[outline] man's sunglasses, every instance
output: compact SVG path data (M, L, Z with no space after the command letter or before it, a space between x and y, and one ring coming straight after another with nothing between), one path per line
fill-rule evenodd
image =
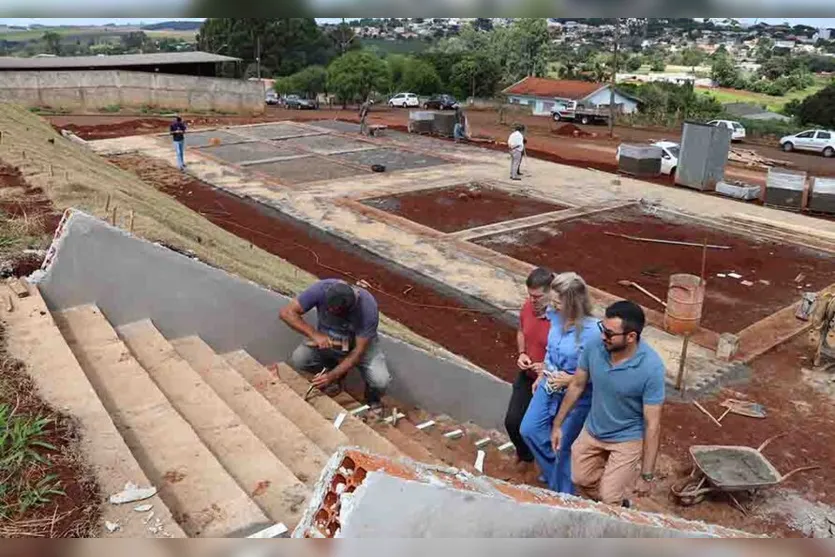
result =
M615 332L605 327L602 322L598 322L598 327L601 332L606 338L610 340L615 337L625 335L629 333L629 331L619 332Z

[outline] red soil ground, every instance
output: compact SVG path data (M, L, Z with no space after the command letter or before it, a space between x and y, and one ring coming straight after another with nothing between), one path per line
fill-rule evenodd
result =
M613 233L640 237L702 243L706 237L709 244L732 246L729 250L708 249L706 266L707 290L701 326L721 333L736 332L797 301L802 291L817 291L835 282L835 258L783 244L760 242L681 219L646 215L637 207L591 216L476 240L480 244L532 264L578 271L591 285L616 295L635 300L646 306L664 311L659 304L635 289L617 284L621 280L635 281L662 299L666 299L670 275L677 273L701 274L702 248L641 242L605 235ZM743 279L717 278L716 274L731 272L742 275ZM799 283L794 280L801 273L806 277ZM741 279L753 282L751 286L741 285Z
M381 209L443 232L453 232L493 223L564 209L564 206L519 195L510 194L498 189L473 183L456 187L414 192L365 200L362 203Z
M456 298L442 294L409 278L385 265L353 252L346 247L313 235L308 227L278 218L263 211L255 205L217 190L162 163L131 155L111 157L111 162L138 175L221 227L321 278L340 278L353 282L362 279L371 285L382 312L420 334L465 357L499 377L511 381L515 376L515 329L497 318L477 310L473 310Z

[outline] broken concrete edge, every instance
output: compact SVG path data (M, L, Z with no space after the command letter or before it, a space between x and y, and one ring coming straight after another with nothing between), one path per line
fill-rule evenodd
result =
M615 530L632 536L672 537L752 538L756 536L745 532L670 516L614 507L529 486L514 485L489 477L473 475L463 470L422 464L406 458L393 459L376 455L354 447L343 447L330 458L323 471L299 523L292 534L294 538L351 537L355 534L384 537L388 531L394 538L406 534L396 528L414 526L414 531L431 538L433 526L422 523L420 505L410 506L406 491L422 492L425 498L428 487L430 502L425 508L437 516L441 498L452 497L472 508L480 502L484 504L479 512L488 512L491 507L509 507L542 521L557 522L555 514L565 514L564 526L553 526L563 534L575 533L589 523L588 533ZM400 509L408 509L388 523L384 520L369 531L367 523L357 531L351 528L352 515L358 511L397 514ZM399 504L393 505L381 500L366 500L379 496L380 489L373 495L370 484L382 482L388 486L384 488ZM478 536L478 531L456 531L446 516L437 519L443 523L443 535ZM496 521L502 521L515 513L505 513L506 509L497 511ZM466 518L457 516L452 523L467 522Z
M137 237L96 217L72 208L64 214L42 268L32 275L50 310L57 311L95 302L114 327L149 318L165 336L172 339L196 335L221 354L243 348L264 366L284 361L302 339L278 320L278 311L292 300L287 296L165 247ZM471 421L486 429L500 429L504 421L504 409L510 393L510 385L485 371L446 356L445 351L429 351L380 332L381 347L386 353L393 379L389 394L405 404L417 406L432 414L445 414L462 423Z

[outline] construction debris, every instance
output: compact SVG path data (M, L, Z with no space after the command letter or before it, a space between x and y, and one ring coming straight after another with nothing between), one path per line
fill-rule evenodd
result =
M762 419L766 417L766 410L764 406L754 402L743 401L735 399L727 399L719 405L726 408L727 408L729 412L739 415L749 417Z
M282 523L278 523L274 525L257 532L247 537L249 538L254 539L267 539L276 538L288 533L288 528Z
M603 233L608 236L619 237L635 241L665 244L704 248L705 244L701 243L687 242L663 239L650 238L646 238L617 233L607 232ZM707 244L706 247L709 249L714 249L727 250L732 249L732 246Z
M29 296L29 291L22 279L13 278L8 281L8 285L14 294L19 298L24 298Z
M478 450L477 457L475 462L474 467L478 472L483 473L484 471L484 463L486 455L485 451L481 450Z
M790 161L779 159L775 159L763 156L752 150L735 147L730 150L728 157L728 161L744 164L749 167L755 167L764 169L775 166L787 167L788 168L796 166Z
M153 507L153 505L151 504L145 504L141 505L135 506L133 510L136 512L142 513L150 511Z
M153 497L157 492L157 488L152 486L150 487L141 488L131 482L125 484L124 490L109 497L109 503L117 505L140 501Z
M105 521L105 526L106 528L109 533L113 533L121 529L121 527L119 523L112 522L108 521Z

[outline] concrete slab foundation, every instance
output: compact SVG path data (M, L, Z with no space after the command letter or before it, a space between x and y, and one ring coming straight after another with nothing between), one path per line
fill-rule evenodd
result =
M643 537L752 537L743 532L667 516L615 508L527 486L517 486L484 476L477 476L455 469L428 466L405 460L395 461L354 449L342 449L332 457L317 486L309 506L292 537L391 538L428 538L441 537L470 538L549 537L589 538L612 537L624 538Z
M290 148L281 148L269 143L263 142L246 142L248 143L226 144L222 144L215 146L209 146L201 148L201 152L231 163L235 164L267 160L272 160L280 158L300 156L302 153Z
M387 171L422 168L444 164L448 161L428 155L392 149L375 149L373 150L350 153L334 156L338 159L353 164L370 167L371 165L378 164L386 166Z
M306 157L306 158L288 160L252 165L252 170L270 175L282 183L291 185L309 182L346 178L368 173L362 169L321 158Z
M312 121L310 124L318 127L345 133L360 133L360 125L352 123L335 120L323 120L321 121Z
M333 135L321 134L323 135L316 135L278 140L274 142L277 146L294 148L298 149L311 151L317 154L326 155L374 149L376 145L358 140L354 140Z
M246 142L251 140L245 137L225 131L217 130L212 131L188 132L186 140L187 147L194 147L198 148L207 146L218 143L222 145L241 143Z
M325 132L313 130L302 125L298 125L291 123L278 123L272 124L238 127L235 132L247 137L258 139L266 140L317 135Z
M198 335L219 354L244 349L265 365L283 361L302 339L282 324L277 317L280 308L289 302L289 298L157 245L138 239L87 214L72 210L67 212L47 256L45 266L32 279L39 281L42 294L50 310L55 311L95 302L114 327L149 318L167 339ZM474 367L470 368L381 334L381 341L393 378L390 394L397 399L436 414L446 414L461 422L471 421L485 428L502 428L510 385Z

